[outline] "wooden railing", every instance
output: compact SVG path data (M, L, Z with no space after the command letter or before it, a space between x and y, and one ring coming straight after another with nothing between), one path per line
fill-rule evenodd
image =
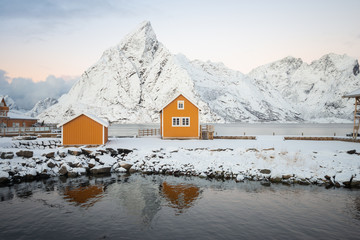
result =
M160 135L160 129L139 129L138 131L138 135L139 137L148 136L153 136Z
M8 127L6 128L0 128L0 135L3 136L12 136L28 134L46 133L50 133L51 132L51 128L49 127Z

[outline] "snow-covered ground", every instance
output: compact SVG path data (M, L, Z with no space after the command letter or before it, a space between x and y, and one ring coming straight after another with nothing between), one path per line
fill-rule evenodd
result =
M40 149L39 144L31 144L24 149L14 147L19 145L18 141L14 141L10 138L0 138L0 152L14 153L13 159L0 159L0 178L12 181L21 178L35 178L41 176L50 176L67 175L73 177L87 173L110 172L123 172L130 167L130 171L138 171L149 174L158 173L181 175L192 175L203 177L233 178L239 181L247 179L275 182L311 184L310 183L344 186L349 185L360 186L360 154L360 147L359 143L335 141L284 141L282 136L258 136L256 140L162 140L158 138L111 138L107 145L94 148L64 148L51 145L51 141L59 139L39 139L34 141L41 141L46 145ZM33 151L33 156L28 158L20 157L15 153L21 150ZM129 154L126 149L133 150Z

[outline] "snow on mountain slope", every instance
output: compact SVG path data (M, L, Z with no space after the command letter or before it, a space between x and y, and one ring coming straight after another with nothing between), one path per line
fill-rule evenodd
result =
M343 99L342 96L360 87L359 65L357 60L346 55L328 54L315 61L310 64L305 63L300 59L288 57L276 62L259 67L247 74L254 79L259 86L273 86L294 108L304 119L312 121L321 121L321 119L352 119L353 106L348 99Z
M38 102L37 102L31 110L27 112L26 113L25 115L33 117L35 117L37 116L45 110L52 106L53 105L57 103L58 103L57 99L51 98L46 98L42 100Z
M69 92L61 97L58 103L41 113L38 117L47 122L59 122L64 119L85 111L107 119L112 122L131 123L138 123L159 122L159 110L167 101L179 93L183 93L193 99L201 109L201 122L246 121L276 121L298 120L298 114L284 101L279 93L273 89L266 91L257 87L251 79L240 73L226 68L223 64L195 61L191 62L182 55L173 55L159 42L149 22L144 22L137 30L129 34L116 46L105 51L100 60L87 70Z

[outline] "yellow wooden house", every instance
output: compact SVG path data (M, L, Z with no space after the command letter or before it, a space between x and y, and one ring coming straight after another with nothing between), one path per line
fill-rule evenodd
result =
M165 105L160 111L160 134L163 139L200 139L200 110L197 105L182 94L179 94Z
M62 145L101 145L105 144L108 140L108 130L109 124L107 121L88 113L82 113L70 119L69 120L58 125L58 127L61 127L62 137Z

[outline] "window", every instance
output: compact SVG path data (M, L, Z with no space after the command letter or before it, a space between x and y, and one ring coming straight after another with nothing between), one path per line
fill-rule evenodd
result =
M180 126L180 118L176 117L173 117L172 120L172 126Z
M190 118L189 117L186 117L182 118L182 126L190 126L190 120L189 122Z
M13 127L19 127L20 126L19 123L13 123Z
M184 101L178 101L178 109L182 110L183 108L184 110Z
M172 126L185 127L191 126L190 125L190 117L173 117L172 120Z

